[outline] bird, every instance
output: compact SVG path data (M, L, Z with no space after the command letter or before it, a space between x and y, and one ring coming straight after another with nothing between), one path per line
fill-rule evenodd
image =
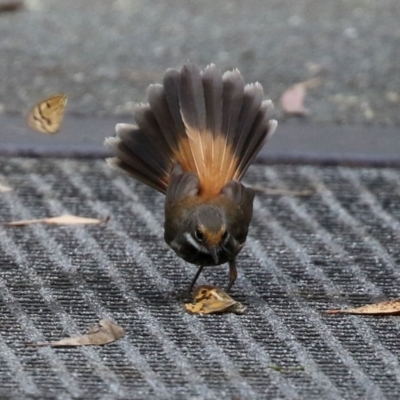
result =
M135 106L133 116L136 124L116 124L116 135L106 139L105 144L114 156L105 160L112 168L120 170L165 195L165 207L164 240L179 257L199 267L189 287L190 294L204 268L229 263L228 292L237 278L236 258L245 244L253 212L254 191L240 182L251 163L277 127L277 121L269 118L273 105L271 100L265 100L262 85L258 82L246 85L242 75L237 68L223 73L213 63L201 70L193 63L185 63L181 70L169 69L164 74L162 84L151 84L147 90L147 103L140 103Z

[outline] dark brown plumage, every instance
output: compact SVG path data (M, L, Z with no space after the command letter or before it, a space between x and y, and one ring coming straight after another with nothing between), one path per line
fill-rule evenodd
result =
M185 260L200 266L192 285L204 266L230 262L230 287L236 278L235 258L244 244L251 219L254 193L239 182L254 158L276 127L276 121L268 120L268 112L272 105L271 101L263 101L263 89L259 83L245 85L243 78L238 70L228 71L223 74L212 64L202 72L193 64L186 64L181 71L167 70L162 84L151 85L148 90L148 104L136 106L134 115L137 125L117 124L117 136L106 139L106 144L116 156L107 161L111 166L123 170L132 176L166 195L165 212L165 239L174 251Z

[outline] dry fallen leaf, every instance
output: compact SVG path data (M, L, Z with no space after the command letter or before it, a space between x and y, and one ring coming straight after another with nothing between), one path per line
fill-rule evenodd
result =
M329 310L325 312L328 314L353 314L376 315L387 315L400 314L400 299L394 299L396 300L387 301L374 304L367 305L360 307L342 310L338 309L339 310Z
M25 220L14 221L5 223L2 225L9 226L23 226L41 223L57 225L67 225L90 224L98 224L108 222L108 217L104 220L97 219L91 218L81 217L70 215L63 215L58 217L45 218L41 219Z
M0 183L0 192L2 192L3 193L12 191L12 188L6 185Z
M246 310L246 306L245 306L231 298L228 294L218 287L208 285L204 285L197 288L193 296L194 303L186 303L184 306L187 311L194 314L206 314L226 312L231 312L241 314Z
M59 132L64 116L66 105L68 100L66 94L58 94L47 98L37 103L30 111L27 118L27 123L30 128L38 132L51 135Z
M115 341L125 336L125 330L121 327L108 319L101 319L99 323L94 326L89 328L87 333L80 336L67 338L59 340L59 341L43 343L29 343L30 346L40 347L44 346L59 347L63 347L70 346L74 347L78 346L99 345L104 345Z
M304 102L306 94L306 88L303 84L299 83L292 86L285 91L282 95L280 100L282 108L286 114L303 116L308 114L308 110L304 106Z
M316 88L321 82L320 78L314 78L307 81L298 83L288 88L282 95L280 101L283 111L288 114L292 115L303 116L308 114L309 112L304 106L304 101L307 93L307 89Z

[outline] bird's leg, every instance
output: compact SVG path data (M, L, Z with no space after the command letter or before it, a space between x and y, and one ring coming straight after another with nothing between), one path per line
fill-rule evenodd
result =
M204 267L204 265L203 265L201 266L200 266L196 274L191 283L188 293L189 294L191 293L196 282L202 271Z
M227 288L227 292L229 292L229 291L235 282L237 278L237 271L235 259L233 259L229 261L229 283Z

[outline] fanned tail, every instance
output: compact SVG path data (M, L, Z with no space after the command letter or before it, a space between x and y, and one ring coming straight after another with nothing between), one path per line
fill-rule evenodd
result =
M276 122L267 118L272 105L270 101L262 101L263 95L262 87L259 83L245 85L243 78L238 70L221 73L212 63L202 72L193 64L184 65L180 72L169 69L165 75L162 84L149 85L148 94L148 103L137 106L134 115L137 125L118 124L116 128L117 136L106 140L106 144L113 152L115 157L108 160L110 165L123 170L137 179L165 194L169 181L172 165L178 161L184 171L192 171L198 175L200 184L200 195L207 196L217 195L231 179L241 179L252 161L276 127Z

